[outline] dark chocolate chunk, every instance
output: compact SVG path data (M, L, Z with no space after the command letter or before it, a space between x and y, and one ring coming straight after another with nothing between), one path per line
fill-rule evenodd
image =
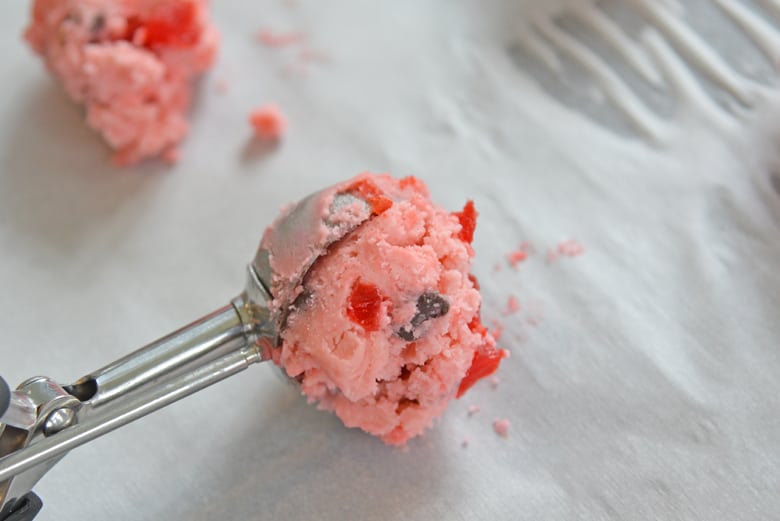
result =
M103 30L106 25L106 15L102 14L99 14L92 19L92 24L89 29L94 33L98 33Z
M401 328L396 334L402 339L410 342L416 340L416 329L425 322L431 319L438 318L447 314L450 306L448 300L440 294L432 292L428 292L419 296L416 303L417 312L411 321L410 325Z
M396 333L400 338L408 342L411 342L415 340L415 333L413 329L405 327L403 327L396 332Z
M412 320L412 325L416 327L429 319L438 318L447 314L449 310L449 302L441 295L437 293L430 292L420 295L416 304L418 312Z

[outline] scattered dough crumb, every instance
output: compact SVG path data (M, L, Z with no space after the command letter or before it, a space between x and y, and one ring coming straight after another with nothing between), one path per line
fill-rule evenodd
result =
M215 89L217 93L221 94L225 94L227 93L229 89L229 85L227 81L223 78L220 78L216 80L215 85Z
M525 261L528 257L527 252L521 250L517 250L509 253L508 258L510 265L515 269L519 263Z
M528 241L523 241L520 245L518 249L511 252L507 255L508 263L509 261L510 266L516 269L519 263L523 262L528 259L530 255L535 251L533 247Z
M275 48L281 48L296 44L300 42L304 39L304 34L297 32L277 32L267 29L263 29L256 34L256 40L268 47Z
M477 413L482 409L479 405L469 405L467 411L467 415L470 417Z
M581 255L584 251L584 247L580 243L573 239L569 239L558 244L557 249L559 254L564 255L570 257Z
M511 424L509 420L504 418L505 419L495 419L493 423L493 428L496 434L504 438L507 438Z
M249 120L257 136L262 139L277 140L282 137L286 129L287 123L286 119L280 110L274 105L266 105L256 109L251 112Z
M497 342L502 335L504 330L504 325L498 320L494 319L490 321L492 326L493 326L493 330L491 330L491 334L493 337Z
M513 314L520 310L520 305L518 299L514 295L510 295L507 302L507 307L504 313L506 315Z

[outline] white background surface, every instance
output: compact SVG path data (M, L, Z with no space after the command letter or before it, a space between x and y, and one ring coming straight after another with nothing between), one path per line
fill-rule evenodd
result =
M35 488L46 504L40 519L404 519L531 519L775 519L780 471L780 240L780 195L771 182L777 111L770 99L742 113L738 131L718 131L691 111L677 114L680 131L672 142L653 144L608 130L546 97L511 50L534 3L491 1L376 2L299 0L296 4L223 0L212 7L224 39L218 66L202 83L181 162L172 169L156 162L118 171L108 163L108 152L19 39L29 8L22 2L4 2L0 19L0 277L0 371L11 384L40 373L68 382L226 303L243 285L243 266L251 259L263 230L282 204L364 170L422 177L443 206L456 210L470 197L481 211L475 269L484 289L485 319L500 318L506 328L500 344L512 351L496 390L482 384L450 409L435 429L404 452L392 449L308 405L268 367L257 367L70 454ZM252 40L263 27L305 31L309 46L330 56L329 63L311 65L305 78L284 75L299 49L271 50ZM291 121L284 144L265 155L250 143L247 111L264 102L278 102ZM544 250L569 237L586 247L584 255L546 265ZM515 271L505 265L504 256L525 239L539 252ZM492 419L501 416L513 421L508 440L492 433ZM517 315L501 316L511 293L524 307ZM469 404L480 404L483 411L468 419ZM230 85L223 95L214 86L221 77Z

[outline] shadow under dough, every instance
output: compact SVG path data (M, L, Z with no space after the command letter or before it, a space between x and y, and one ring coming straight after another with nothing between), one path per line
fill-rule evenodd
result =
M770 184L777 194L779 197L780 195L780 174L776 173L774 173L770 175Z
M273 140L263 139L253 136L251 136L245 143L241 151L241 163L246 166L258 161L265 159L279 149L279 140Z
M234 425L229 429L232 442L224 449L204 456L199 468L209 469L197 478L203 481L195 487L211 491L211 497L194 497L186 492L176 497L158 516L168 519L208 520L217 518L243 519L252 512L260 519L376 519L379 514L384 519L406 518L407 514L430 505L431 499L442 495L442 479L447 473L444 443L436 429L428 431L424 439L412 440L408 451L391 447L357 429L346 429L332 413L320 411L301 397L295 388L280 384L275 387L273 406L254 412L243 426ZM187 497L186 506L182 506L182 497Z
M14 130L13 134L0 143L0 210L0 226L13 229L17 233L40 240L47 246L66 253L75 250L92 229L111 219L128 200L154 185L159 176L151 175L165 169L164 165L148 163L131 168L120 169L110 162L108 148L97 133L87 126L80 108L70 100L51 79L36 83L17 104L17 110L3 116L12 120L6 124Z

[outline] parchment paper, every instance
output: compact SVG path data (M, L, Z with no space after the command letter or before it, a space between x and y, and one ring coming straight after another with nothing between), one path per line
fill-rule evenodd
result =
M223 39L219 64L201 83L181 161L173 168L154 162L119 171L110 165L108 151L20 40L29 2L5 2L0 9L0 69L4 80L0 111L0 369L12 385L39 373L68 382L227 303L242 287L244 265L251 259L263 230L283 204L365 170L422 177L439 203L456 211L472 197L481 213L475 244L475 272L483 285L485 321L499 320L504 328L499 344L512 351L495 386L486 381L450 408L432 432L403 451L392 449L311 406L268 367L256 367L69 454L35 489L46 503L40 520L360 519L365 520L777 519L780 478L780 181L774 178L777 110L772 100L746 111L737 130L723 133L692 113L679 114L680 136L672 143L653 143L603 124L564 103L512 52L524 19L542 3L499 1L363 2L352 0L278 2L223 0L212 5ZM277 103L290 119L290 129L280 147L269 151L252 143L247 112L267 102ZM304 32L305 44L283 49L267 49L253 38L263 28ZM570 238L584 246L582 255L547 260L547 250ZM505 257L526 240L535 252L514 270ZM492 432L494 418L508 418L512 424L507 440ZM301 69L300 52L309 48L324 56ZM516 296L521 310L506 315L509 296ZM467 406L480 405L481 411L468 417Z

